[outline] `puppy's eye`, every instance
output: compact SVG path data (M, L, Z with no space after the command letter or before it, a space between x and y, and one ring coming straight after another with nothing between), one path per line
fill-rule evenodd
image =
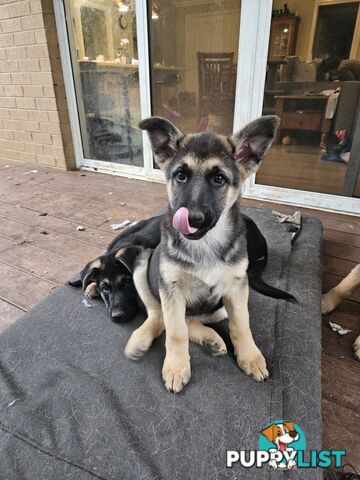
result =
M175 178L176 178L178 182L183 183L185 183L187 179L187 178L186 174L182 171L181 170L176 173Z
M214 183L217 185L224 185L226 181L224 176L220 174L216 174L213 179Z
M132 284L132 279L129 277L125 279L123 283L125 287L130 287Z
M111 288L109 284L104 284L101 286L101 290L105 293L107 293L111 291Z

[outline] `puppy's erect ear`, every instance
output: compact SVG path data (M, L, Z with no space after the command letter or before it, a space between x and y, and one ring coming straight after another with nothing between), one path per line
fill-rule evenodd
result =
M271 442L275 444L277 428L275 424L271 425L265 429L260 432Z
M136 262L136 260L143 248L139 246L132 246L128 247L125 247L116 252L115 257L116 260L126 267L130 274L133 274Z
M84 292L85 291L89 284L94 282L96 284L97 280L101 263L101 262L100 258L98 258L93 261L88 263L82 271L81 271L80 276L82 283L82 287Z
M235 159L241 173L244 178L257 171L263 158L269 149L274 139L280 120L278 116L264 116L250 123L237 133L230 137L230 140L233 144L235 148Z
M178 140L184 136L180 130L167 119L160 117L151 117L141 121L139 124L140 129L147 131L155 158L156 162L160 168L164 168L168 160L171 159L177 149Z

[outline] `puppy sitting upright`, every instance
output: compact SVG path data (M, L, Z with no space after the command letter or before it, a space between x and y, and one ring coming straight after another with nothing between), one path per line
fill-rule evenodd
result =
M147 309L146 332L153 332L154 337L160 333L164 322L166 333L166 353L162 373L166 388L170 391L180 392L190 379L189 337L185 314L193 309L200 313L211 312L223 303L228 314L230 334L239 368L259 382L268 377L265 359L253 339L249 323L248 302L249 286L246 272L248 264L245 224L239 213L239 200L242 184L246 177L257 170L261 161L272 143L279 121L276 116L266 116L251 123L238 133L230 137L221 136L210 132L186 135L166 119L155 117L142 121L139 127L146 130L150 139L156 162L165 173L169 202L168 210L162 221L161 241L156 258L158 273L148 275L149 285L144 285L144 281L137 281L136 270L134 277L136 288ZM136 342L141 338L135 331L129 341L125 351L128 356L144 348ZM157 277L158 295L156 290L150 277ZM157 295L162 305L156 302ZM153 297L149 296L149 286Z

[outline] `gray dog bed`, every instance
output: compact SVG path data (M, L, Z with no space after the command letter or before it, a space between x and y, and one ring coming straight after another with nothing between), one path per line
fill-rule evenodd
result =
M106 317L104 305L99 301L92 301L91 309L83 305L81 291L68 286L62 286L0 336L0 480L88 480L96 478L106 480L137 480L247 479L298 478L315 480L321 478L321 470L274 471L267 465L260 469L246 469L236 464L231 468L226 468L226 450L257 449L260 432L271 420L280 419L297 422L306 434L308 450L320 449L321 443L320 346L320 311L321 277L320 260L322 233L321 224L314 218L304 217L302 230L293 247L285 224L278 224L274 215L267 211L243 207L243 211L255 220L268 241L269 261L264 277L269 283L295 294L300 303L293 304L268 298L251 291L250 300L250 318L255 339L267 359L271 378L263 383L257 383L243 374L236 365L229 342L225 322L216 327L228 344L229 354L220 358L211 357L198 345L191 345L192 378L189 385L178 395L168 393L163 386L161 370L164 353L164 336L160 337L143 359L133 362L124 357L123 350L128 338L142 318L123 325L114 324Z

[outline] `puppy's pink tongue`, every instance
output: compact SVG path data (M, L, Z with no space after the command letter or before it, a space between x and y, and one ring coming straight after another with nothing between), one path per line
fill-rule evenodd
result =
M181 232L182 234L186 235L195 233L198 229L190 226L189 223L189 211L186 207L182 207L176 211L173 217L173 227L177 230Z

